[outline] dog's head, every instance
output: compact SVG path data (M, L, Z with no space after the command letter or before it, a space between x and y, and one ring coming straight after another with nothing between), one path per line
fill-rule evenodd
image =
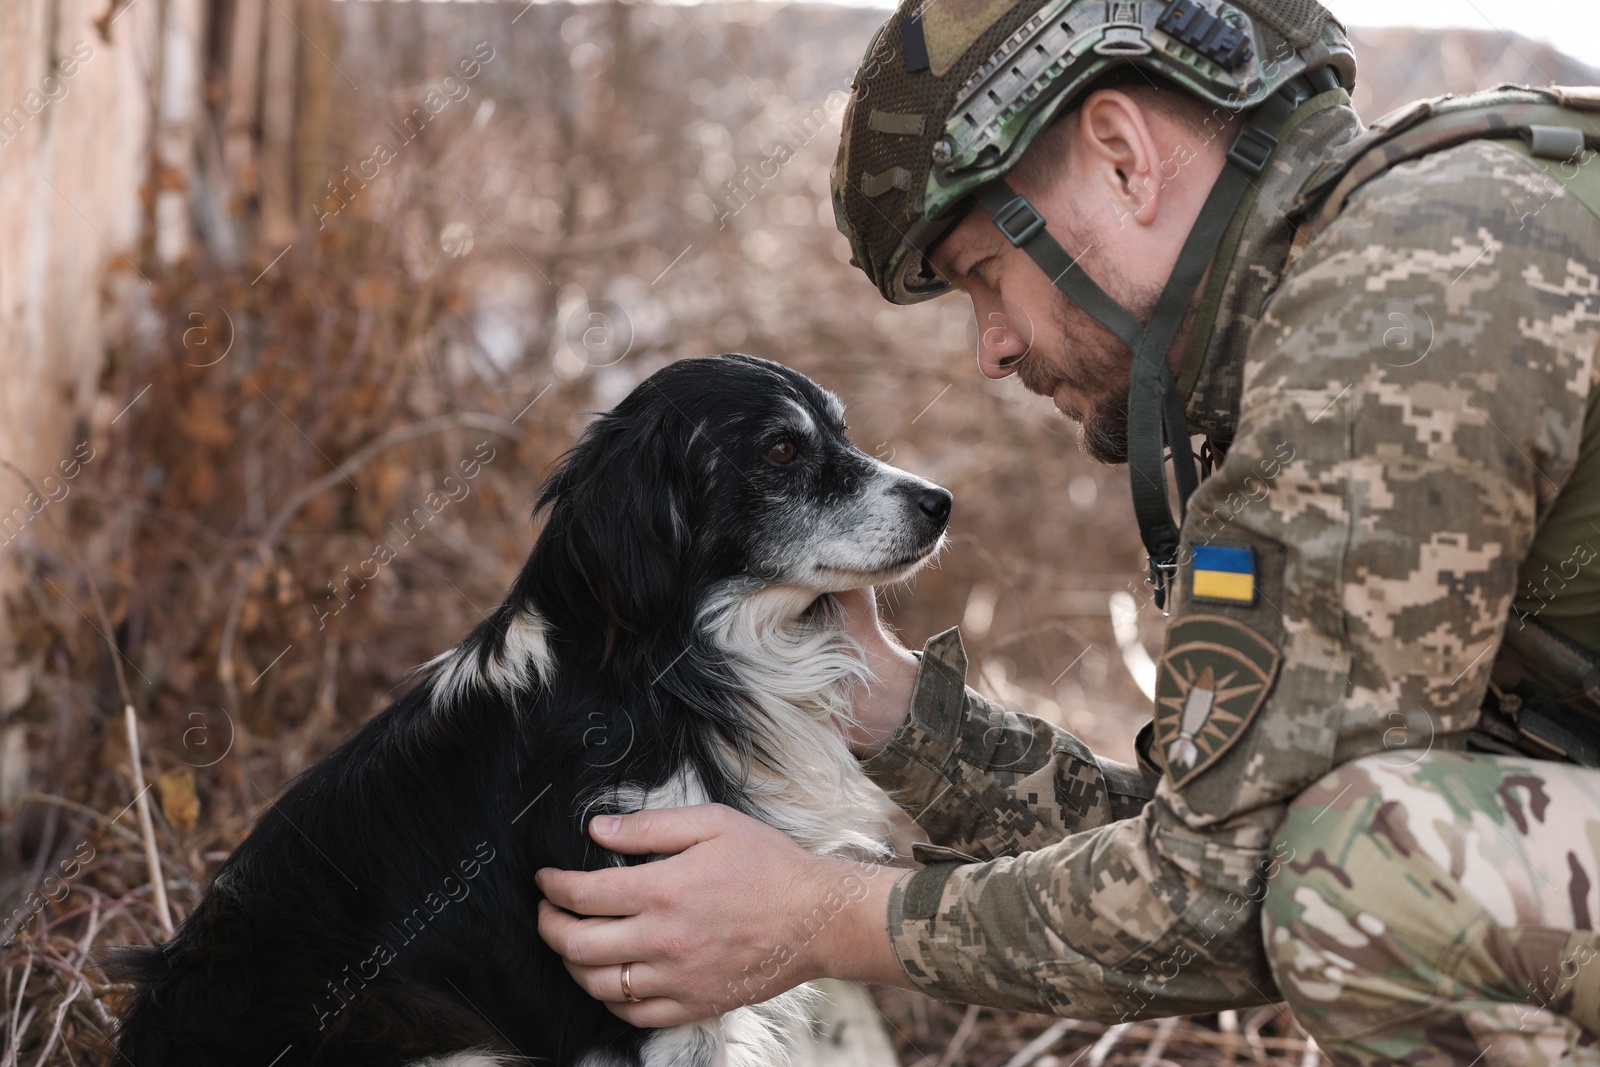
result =
M685 627L707 595L720 590L793 589L800 608L829 593L904 580L932 557L942 543L952 501L948 491L866 455L848 440L841 402L800 373L752 356L728 355L678 360L641 383L622 403L593 422L544 489L538 505L549 514L528 576L537 580L539 556L566 573L563 582L543 581L528 591L557 627L598 607L606 625L605 646ZM551 603L581 588L590 605Z

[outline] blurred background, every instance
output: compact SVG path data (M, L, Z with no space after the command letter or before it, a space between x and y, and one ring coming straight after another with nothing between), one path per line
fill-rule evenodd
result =
M530 508L544 473L586 423L652 371L679 357L738 349L781 361L810 374L844 398L863 449L951 488L957 498L950 551L912 586L887 592L886 608L910 645L960 622L981 692L1065 725L1114 758L1131 759L1130 739L1149 711L1118 651L1107 603L1119 591L1134 599L1124 638L1158 648L1163 619L1147 602L1123 470L1093 465L1047 403L975 372L975 327L962 300L892 308L851 267L831 215L827 178L850 78L884 10L805 3L447 3L308 0L4 0L0 13L0 918L0 1065L103 1063L117 998L92 960L104 945L165 936L144 842L153 840L172 917L181 920L218 864L282 785L391 700L411 668L452 644L496 604L533 541ZM1317 1055L1274 1008L1128 1030L942 1005L895 990L875 993L905 1065L1212 1062L1315 1062ZM1362 70L1356 104L1368 119L1415 97L1509 82L1592 84L1600 74L1547 42L1594 44L1556 3L1448 3L1355 5L1384 27L1355 30ZM480 473L449 491L442 480L470 458ZM123 714L136 710L142 749L134 759ZM1414 6L1419 20L1478 29L1396 27ZM378 542L398 550L370 578ZM133 799L148 784L149 834Z

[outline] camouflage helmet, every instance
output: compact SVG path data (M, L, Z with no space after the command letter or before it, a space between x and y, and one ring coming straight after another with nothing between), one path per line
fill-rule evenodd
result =
M915 303L949 289L926 260L926 253L963 216L973 190L1009 172L1041 130L1089 87L1120 67L1183 90L1232 113L1251 112L1296 76L1329 68L1337 83L1353 87L1356 61L1342 28L1317 0L1044 0L905 0L874 38L856 76L831 179L837 225L850 241L853 260L894 303Z

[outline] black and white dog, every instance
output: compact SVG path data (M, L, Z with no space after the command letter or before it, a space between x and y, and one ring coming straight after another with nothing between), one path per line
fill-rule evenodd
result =
M770 823L815 852L883 851L885 814L841 737L849 689L868 673L858 647L839 630L836 591L904 580L941 546L952 499L945 490L866 456L846 439L841 402L799 373L746 355L683 359L656 373L589 427L540 494L544 528L503 604L459 645L423 667L419 684L288 789L229 858L172 942L115 950L109 969L136 984L118 1032L119 1065L474 1067L530 1062L590 1067L768 1067L784 1062L803 991L733 1011L713 1022L659 1030L632 1029L579 989L537 933L535 871L640 862L598 849L584 832L590 815L715 800Z

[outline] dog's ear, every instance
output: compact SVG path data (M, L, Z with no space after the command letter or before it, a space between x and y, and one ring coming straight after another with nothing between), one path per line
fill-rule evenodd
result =
M691 466L692 430L672 412L618 410L601 416L587 430L541 493L539 508L550 511L540 542L551 553L550 564L565 570L571 582L586 590L604 618L606 661L623 638L648 638L679 624L692 540L690 514L693 493Z

